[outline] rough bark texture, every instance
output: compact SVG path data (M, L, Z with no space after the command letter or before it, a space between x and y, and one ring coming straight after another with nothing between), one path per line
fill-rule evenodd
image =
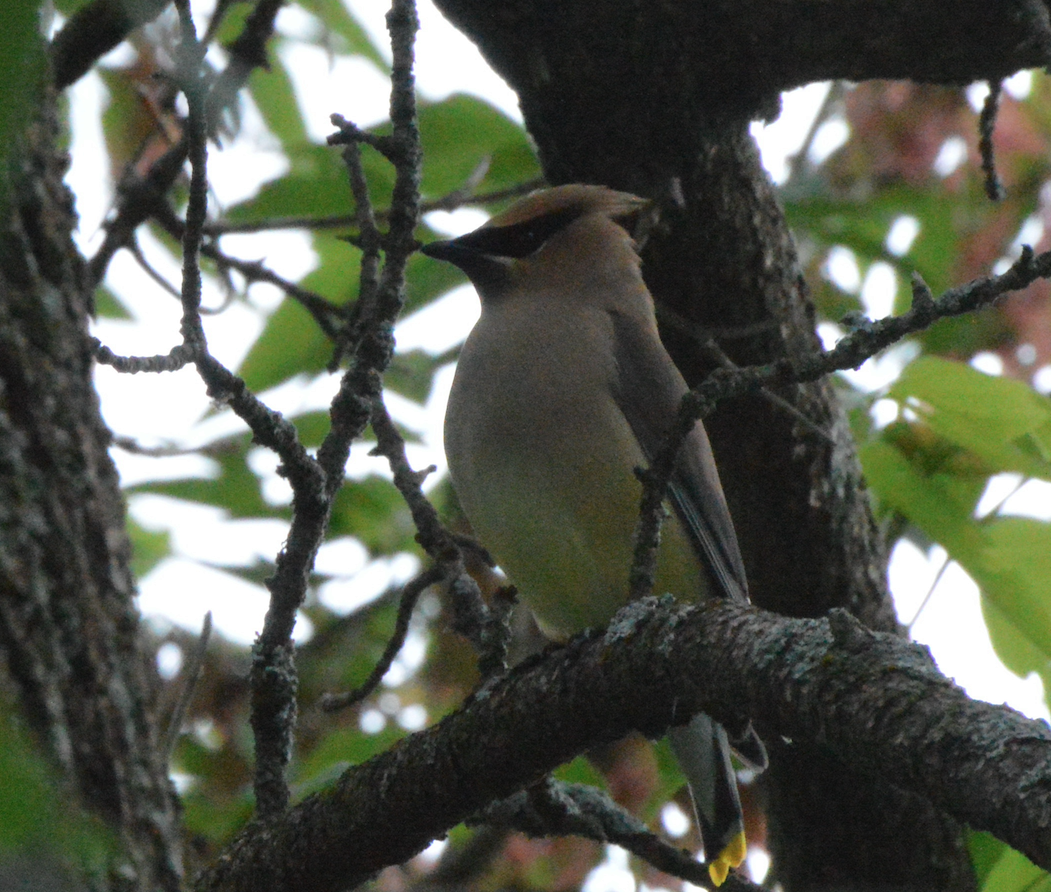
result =
M197 881L197 892L297 892L337 892L363 880L387 864L402 862L497 797L508 796L596 743L614 740L633 728L660 737L674 720L701 709L724 721L739 721L742 710L753 714L768 737L785 736L822 740L870 775L877 774L933 800L963 820L1003 836L1039 864L1051 864L1051 839L1045 831L1051 816L1051 729L1003 708L972 700L938 673L925 650L896 636L870 633L840 610L823 619L788 619L730 602L677 608L649 599L621 613L608 629L523 664L488 687L457 712L346 773L332 787L303 801L270 823L251 825ZM894 854L904 864L930 858L927 845L919 855L911 847ZM829 841L832 845L851 842L847 827ZM683 686L684 670L704 684ZM902 888L890 880L864 888ZM959 889L961 885L931 885L926 890ZM836 879L836 888L861 888ZM913 868L930 874L925 862Z
M816 347L812 309L774 188L763 171L747 129L750 119L775 112L780 90L816 79L894 77L953 82L992 78L1047 61L1051 37L1046 6L1026 0L991 5L983 0L946 6L939 2L679 2L657 3L516 0L495 5L484 0L436 0L444 13L471 38L515 90L551 182L592 181L659 198L678 180L686 206L667 215L645 250L645 275L658 301L716 336L724 351L739 364L766 362ZM896 628L885 585L885 547L873 523L846 419L828 382L782 392L811 424L804 424L759 396L723 405L707 423L744 553L754 600L760 605L793 616L815 616L845 606L872 628ZM974 883L959 828L925 801L860 776L819 749L777 745L765 780L777 877L787 889L972 888ZM697 382L712 366L695 340L668 330L665 340L688 380Z
M120 842L119 862L112 866L112 887L153 892L178 889L182 870L174 798L158 741L153 708L156 675L142 650L122 498L108 451L110 435L102 421L92 379L92 358L87 329L91 293L70 235L74 222L71 197L62 182L67 160L58 148L58 129L50 101L17 150L4 191L11 205L0 227L0 646L25 717L68 783L68 793L113 828Z

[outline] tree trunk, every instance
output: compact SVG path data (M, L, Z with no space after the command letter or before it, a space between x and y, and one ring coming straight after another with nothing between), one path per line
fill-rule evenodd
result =
M178 890L182 872L175 800L160 745L155 712L157 674L143 650L123 504L114 467L107 451L111 437L101 418L92 378L93 360L87 325L91 301L83 261L70 239L75 220L71 196L62 181L67 160L61 149L53 98L48 96L12 154L0 192L9 199L0 212L0 409L0 644L23 715L67 787L64 793L103 820L114 832L119 846L109 870L108 887L125 890Z
M443 12L478 44L489 61L516 91L550 182L595 182L657 198L678 192L683 201L665 214L644 252L644 274L659 304L716 339L723 352L738 364L763 363L817 349L812 307L779 202L747 129L752 118L776 114L781 89L827 77L916 76L922 79L997 77L1043 59L1049 39L1046 8L1023 0L993 15L985 3L964 3L948 24L942 4L906 4L777 2L640 4L625 2L543 4L532 0L494 4L479 0L436 0ZM779 391L795 413L759 395L724 403L706 422L743 550L753 598L758 605L794 616L817 616L844 606L872 628L897 629L886 587L886 546L873 521L850 430L830 381ZM818 748L771 741L771 766L764 778L776 877L788 890L863 889L969 889L975 884L961 828L922 799L858 774ZM688 381L697 383L716 365L700 339L683 333L681 324L663 327L666 343ZM943 28L915 27L924 18L951 25L951 34L972 33L967 52ZM917 33L938 43L918 48Z

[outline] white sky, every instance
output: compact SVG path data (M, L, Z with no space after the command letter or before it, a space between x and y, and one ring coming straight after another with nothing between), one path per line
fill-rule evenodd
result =
M265 592L199 562L249 565L257 556L274 557L287 532L283 524L269 521L229 521L217 510L156 497L135 497L129 509L145 527L171 530L176 554L141 581L141 607L156 623L174 622L196 630L206 610L213 610L216 628L232 640L249 643L260 628L266 604ZM938 575L946 556L939 547L926 554L905 543L896 549L889 576L902 621L910 622L936 579L937 583L912 630L915 637L930 646L941 668L977 698L1010 703L1028 715L1049 717L1038 678L1020 679L1002 667L989 644L974 583L954 564ZM210 406L193 370L164 375L120 375L103 366L96 374L106 420L118 435L133 437L144 444L200 445L218 432L242 429L229 412L201 421ZM362 60L333 63L321 50L302 44L285 49L283 59L301 87L298 96L312 135L319 140L330 132L329 114L336 111L365 127L386 117L388 87L384 75ZM520 120L514 95L488 68L473 45L443 20L428 0L421 0L416 72L422 94L437 99L457 90L480 95ZM178 338L179 309L124 251L115 258L108 281L137 317L133 322L98 321L95 333L118 353L148 354L168 351ZM72 89L73 163L68 180L76 193L81 220L79 243L90 252L101 240L100 224L112 204L112 184L104 180L99 115L106 96L98 76L88 75ZM349 610L415 571L418 562L407 556L369 565L359 544L347 540L323 546L318 569L341 574L321 594L333 608ZM266 137L259 113L244 109L245 137L209 154L217 206L233 203L285 168L278 153L260 153L255 136ZM469 288L462 288L400 324L396 333L400 349L425 348L437 353L463 339L477 315L477 302ZM248 306L238 303L204 321L211 348L223 362L236 367L281 296L273 288L254 286ZM817 84L785 95L783 115L774 125L754 127L766 165L777 180L786 175L785 160L797 150L828 88ZM316 263L305 236L285 232L225 239L225 250L245 258L262 258L281 275L296 279ZM444 469L440 428L451 370L442 372L426 408L402 404L391 406L399 420L421 432L425 445L409 457L419 466L433 463ZM126 482L208 471L208 462L196 457L148 459L115 449L114 456ZM338 380L328 377L284 386L264 397L273 408L291 412L326 406ZM872 316L888 313L893 294L893 271L876 267L854 285ZM883 386L899 372L905 355L891 350L850 377L867 391ZM348 0L348 4L385 47L384 5L373 0ZM1007 504L1012 511L1047 516L1051 501L1046 487L1023 490ZM812 149L816 161L833 151L848 136L843 122L832 122L821 129ZM178 268L160 247L143 234L142 249L169 281L178 282ZM479 224L478 212L436 216L432 224L453 234ZM276 460L260 451L254 467L268 470L268 492L277 502L288 497L286 484L272 473ZM901 220L888 238L888 248L902 254L916 237L915 221ZM277 20L284 34L300 34L312 24L306 15L286 8ZM829 273L848 285L858 269L842 254ZM357 448L351 456L352 474L383 466ZM212 282L206 289L205 305L220 306L223 294ZM301 622L297 635L310 632Z

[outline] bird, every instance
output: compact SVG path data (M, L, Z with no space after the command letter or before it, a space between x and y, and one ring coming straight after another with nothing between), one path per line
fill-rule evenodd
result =
M586 629L604 627L626 602L642 488L637 471L655 457L673 423L687 385L660 340L652 297L642 277L640 256L631 229L653 202L603 186L571 183L533 192L471 233L422 246L424 255L454 264L466 274L480 296L481 314L460 351L445 417L444 440L452 486L474 532L513 583L546 636L561 642ZM747 601L746 572L707 436L699 421L685 440L669 488L670 514L662 529L655 590L698 602L714 596ZM669 729L668 738L691 791L710 876L718 886L746 855L743 819L726 729L700 713L687 724ZM748 726L738 747L765 761L761 742Z

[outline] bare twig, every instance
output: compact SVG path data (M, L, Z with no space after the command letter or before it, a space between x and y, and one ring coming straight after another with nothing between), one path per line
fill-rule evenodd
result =
M658 319L692 338L711 359L727 370L742 368L732 360L719 345L713 332L687 320L682 316L664 305L660 304L656 307ZM828 431L813 421L787 400L764 386L759 392L762 398L797 421L808 430L825 440L831 440Z
M439 565L434 565L418 575L404 586L399 604L395 628L380 659L365 682L355 690L339 694L325 694L320 699L320 707L327 712L334 712L359 703L372 694L383 679L403 645L407 636L412 615L419 598L428 587L440 581L444 575Z
M981 166L985 177L984 184L987 197L993 201L1000 201L1004 196L1004 190L996 170L995 153L993 138L1002 90L1002 82L989 81L989 94L985 98L979 120L979 149L981 157Z
M336 321L341 315L341 309L316 293L282 277L264 265L262 261L250 261L234 257L224 252L214 243L205 240L201 245L201 254L212 260L222 269L234 269L246 278L249 283L260 282L274 285L282 290L309 312L322 331L329 337L335 337L338 330ZM157 208L153 215L154 220L173 237L182 240L184 233L184 224L166 203ZM203 228L207 235L208 226Z
M205 115L205 104L207 93L201 69L204 49L198 42L188 0L176 0L176 8L179 14L182 38L180 48L182 59L180 77L188 106L187 125L185 135L187 142L187 157L191 167L190 187L182 245L183 256L181 297L183 314L180 327L184 344L196 353L207 352L207 344L199 311L202 297L202 279L199 262L200 248L203 236L202 228L207 215L207 123Z
M145 175L140 175L130 164L117 186L118 206L116 216L105 224L106 234L102 244L88 263L88 276L90 284L97 285L103 280L110 262L119 249L130 243L135 231L140 224L149 218L181 172L187 156L188 143L185 136L151 165Z
M283 808L288 796L282 768L289 755L294 724L296 683L292 657L291 635L297 611L305 596L307 577L328 523L332 502L342 484L351 442L359 437L368 422L372 404L381 392L380 376L393 354L392 326L404 302L404 268L416 245L412 235L418 218L419 140L415 122L415 91L412 71L414 38L418 25L412 0L394 0L388 17L393 53L391 116L394 131L386 146L396 169L390 229L375 309L330 409L332 427L318 450L316 461L308 459L310 479L293 480L293 518L286 544L276 560L275 574L268 582L270 601L262 631L253 648L253 687L252 720L258 757L261 745L267 746L267 759L257 764L256 786L261 815L271 816ZM270 798L265 812L260 790L265 790Z
M180 291L166 279L149 263L143 253L136 237L133 234L126 247L144 272L166 292L177 299L181 297Z
M373 407L372 426L377 438L377 445L373 453L385 456L394 475L394 482L410 509L417 531L417 540L440 569L439 581L449 585L454 615L453 626L472 643L479 655L479 666L483 679L505 669L510 634L508 618L514 600L498 597L490 607L486 604L476 583L466 570L459 542L442 524L437 511L422 492L421 485L433 468L418 472L412 469L405 454L404 442L381 400L377 399Z
M342 145L346 146L364 144L373 148L394 164L396 155L395 142L394 137L374 134L359 127L339 114L332 114L331 119L333 126L337 127L337 133L329 136L328 141L330 145Z
M206 653L212 630L212 614L209 610L205 615L201 631L195 645L185 659L182 684L177 701L169 718L164 751L166 764L170 762L188 709L192 701L194 692L203 670Z
M674 426L667 437L665 446L646 470L641 472L644 486L631 575L631 592L635 597L651 591L655 571L660 529L665 513L664 498L679 448L697 420L709 414L718 402L758 390L767 383L787 384L814 381L833 372L859 367L871 357L910 334L927 328L940 319L962 315L993 304L1010 292L1020 290L1038 279L1051 277L1051 251L1036 256L1030 246L1023 246L1019 259L1004 274L980 278L948 290L936 299L918 273L913 276L913 302L910 310L899 316L888 316L875 321L861 320L831 350L735 370L720 368L684 397Z
M359 285L358 298L352 305L343 326L336 336L333 354L328 366L330 372L335 372L339 368L343 357L347 351L353 352L357 350L360 333L367 328L374 312L380 277L380 254L383 238L377 226L374 212L368 190L368 185L361 159L359 143L352 141L345 144L342 154L348 173L355 204L355 222L358 226L359 234L355 242L362 252L359 275ZM333 116L334 123L339 116Z
M289 229L306 229L316 231L347 228L357 224L357 214L340 214L316 217L312 216L288 216L249 221L216 221L206 225L205 232L209 235L258 232ZM420 213L425 214L434 211L452 211L467 206L487 205L522 196L543 186L544 180L537 178L507 188L479 193L472 193L462 187L441 198L420 202ZM385 222L389 217L391 209L376 209L375 216L376 222Z
M564 783L548 778L526 791L519 792L486 808L482 814L471 822L483 821L487 824L514 829L531 836L573 835L599 842L616 844L664 872L706 889L715 888L706 866L695 860L689 852L671 846L651 831L645 825L599 790L586 785ZM732 872L722 889L726 892L746 892L760 888Z
M117 371L133 374L141 372L168 372L178 370L195 361L194 351L182 344L176 346L167 354L160 354L152 356L124 356L116 354L96 338L91 338L90 342L97 362L114 367Z
M929 603L934 592L944 576L945 573L952 562L951 557L947 552L942 562L921 602L917 608L911 620L905 624L907 630L911 633L914 626Z
M142 175L135 170L134 163L129 164L118 188L119 201L116 216L106 224L106 235L102 245L88 263L89 282L93 285L100 283L113 256L130 241L137 227L153 214L181 172L188 153L188 141L185 135ZM245 83L254 66L265 64L265 53L262 48L273 31L275 17L284 0L262 0L248 17L240 35L234 42L229 65L216 79L207 99L208 128Z

